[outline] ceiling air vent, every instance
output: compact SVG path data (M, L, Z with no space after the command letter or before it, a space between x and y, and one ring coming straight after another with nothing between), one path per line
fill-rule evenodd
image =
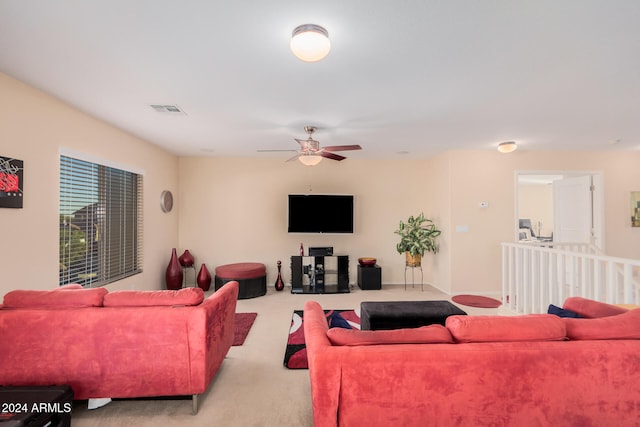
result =
M156 111L160 113L177 114L185 115L186 113L182 110L176 105L168 105L152 104L151 107L152 108Z

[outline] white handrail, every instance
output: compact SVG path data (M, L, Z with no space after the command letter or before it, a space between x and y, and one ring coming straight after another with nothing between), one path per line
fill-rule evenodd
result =
M572 296L579 296L614 304L640 304L640 261L603 255L598 249L591 245L579 243L535 242L525 243L502 243L502 298L505 307L518 313L546 313L550 304L561 306L566 298Z

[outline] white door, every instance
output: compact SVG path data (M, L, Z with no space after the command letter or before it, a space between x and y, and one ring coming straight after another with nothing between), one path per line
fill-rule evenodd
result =
M554 233L553 240L557 242L586 243L593 243L593 215L592 180L591 176L582 176L561 179L553 181L554 215Z

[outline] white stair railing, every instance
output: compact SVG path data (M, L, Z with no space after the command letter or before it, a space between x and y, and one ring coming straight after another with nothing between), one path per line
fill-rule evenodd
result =
M559 243L549 242L531 243L502 243L502 298L505 307L518 313L546 313L550 304L561 306L566 298L572 296L579 296L613 304L640 304L640 286L638 278L640 274L640 260L636 260L612 257L601 254L599 250L591 245L578 243Z

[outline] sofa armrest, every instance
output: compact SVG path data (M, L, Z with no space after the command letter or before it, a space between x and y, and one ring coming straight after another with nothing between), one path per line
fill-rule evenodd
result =
M345 347L333 347L327 335L328 325L324 312L320 304L314 301L307 301L304 306L303 323L311 386L314 426L319 427L337 427L339 396L341 381L340 375L342 359L333 350L347 348Z
M627 312L628 310L624 308L609 304L581 297L570 297L565 300L563 307L564 309L572 311L586 318L596 318L613 316Z
M189 338L194 356L192 356L192 378L193 384L197 384L197 388L203 393L222 363L233 342L234 334L235 315L239 286L238 281L232 281L227 283L203 301L199 306L195 307L193 327L189 331ZM203 357L195 357L199 352L203 352Z

